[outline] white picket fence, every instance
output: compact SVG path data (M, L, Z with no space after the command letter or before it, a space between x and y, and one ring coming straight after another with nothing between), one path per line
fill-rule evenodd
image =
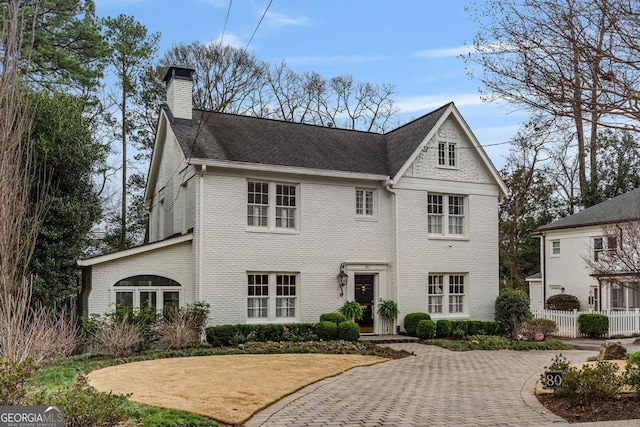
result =
M578 330L578 317L580 314L593 313L606 315L609 319L609 332L608 337L619 335L629 336L635 334L640 334L640 308L626 311L613 310L601 311L567 311L536 309L532 310L533 316L537 318L549 319L555 321L557 326L557 330L554 335L567 338L575 338L583 336Z

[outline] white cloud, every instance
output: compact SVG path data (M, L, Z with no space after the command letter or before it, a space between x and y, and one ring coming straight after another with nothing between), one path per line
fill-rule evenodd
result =
M271 27L294 26L306 26L309 22L308 18L304 16L295 17L287 15L286 14L272 11L269 11L266 16L267 22Z
M419 58L435 58L456 57L460 55L467 54L476 52L473 46L464 45L456 47L435 49L427 49L418 51L413 55Z
M240 37L230 33L225 33L222 41L223 45L229 45L236 48L244 48L247 42ZM212 43L216 43L220 42L220 38L221 34L215 39L209 42Z
M229 4L228 0L200 0L201 3L207 4L216 8L218 8L223 9L228 8Z
M308 56L292 57L286 58L285 62L288 64L299 65L333 65L356 64L387 61L392 58L388 56L376 55L371 56L359 55L341 55L329 56L317 55L315 56Z

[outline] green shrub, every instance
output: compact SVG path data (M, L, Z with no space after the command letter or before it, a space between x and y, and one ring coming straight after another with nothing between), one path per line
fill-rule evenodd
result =
M45 398L42 394L36 398L36 404L47 405L64 406L65 427L83 427L87 426L98 427L113 427L122 425L129 417L126 407L129 396L100 392L87 384L86 377L80 376L74 386L58 390Z
M576 310L580 310L580 301L576 296L568 294L564 294L559 294L553 295L546 299L546 309L553 310L569 311Z
M609 326L609 318L605 315L594 313L586 313L578 316L578 320L579 332L590 337L608 336Z
M416 336L421 339L430 339L435 337L436 333L436 323L431 320L421 320L418 324L416 328Z
M616 364L605 361L600 361L593 365L583 365L581 369L570 366L565 369L563 377L562 387L556 390L556 395L567 398L575 405L587 405L593 402L610 398L616 395L620 390L624 383L624 377L617 375L618 367Z
M27 385L36 373L37 366L31 357L21 362L15 362L11 360L0 357L0 401L2 405L11 406L26 405Z
M404 328L408 336L416 336L416 330L418 323L422 320L431 320L430 315L426 313L418 312L414 313L410 313L404 316Z
M450 336L452 332L452 322L449 320L445 319L441 319L436 322L436 336L442 338L446 338Z
M515 290L510 288L506 288L501 291L495 302L495 320L503 324L508 335L513 337L521 326L523 322L532 317L529 308L529 299L527 294L519 290Z
M625 383L634 388L637 395L640 396L640 351L639 351L632 354L629 358L626 364L626 368Z
M251 324L223 325L207 327L206 332L207 342L215 347L234 346L250 342L260 342L275 341L273 342L288 341L297 342L314 340L318 338L316 334L316 324L306 323L295 323L293 324Z
M467 322L467 334L470 335L489 335L486 330L485 327L485 322L482 321L470 320L468 321Z
M357 301L345 301L338 311L342 314L349 320L358 320L362 319L363 311L360 305Z
M343 322L338 325L338 337L343 340L350 341L358 341L360 334L360 328L358 324L352 321L346 321L348 322Z
M319 321L316 326L316 333L318 336L318 338L327 341L336 339L338 336L338 325L331 321ZM347 323L343 322L341 323Z
M333 322L337 324L339 324L348 320L344 314L335 312L336 313L327 313L321 314L319 321L328 321Z
M468 322L467 322L463 320L455 320L453 321L452 322L452 336L457 339L461 339L468 335Z

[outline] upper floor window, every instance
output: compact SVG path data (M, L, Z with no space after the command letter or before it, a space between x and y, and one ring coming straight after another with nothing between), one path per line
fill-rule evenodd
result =
M453 167L457 167L457 161L456 144L453 142L442 142L442 141L438 143L438 165L441 166Z
M558 240L556 240L551 242L551 254L552 256L556 256L560 255L560 241Z
M466 232L465 221L465 212L466 196L451 195L429 194L427 202L428 217L427 226L429 234L453 236L464 236Z
M267 229L296 229L298 220L298 185L290 184L256 181L247 181L247 225L250 227L259 227Z
M597 262L601 257L601 255L607 251L616 251L618 244L616 236L606 236L604 237L598 237L593 239L593 259Z
M356 215L363 216L374 217L374 212L375 190L361 189L356 189Z

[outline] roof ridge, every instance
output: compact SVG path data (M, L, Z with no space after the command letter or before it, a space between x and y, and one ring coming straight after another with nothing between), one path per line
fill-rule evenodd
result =
M425 114L414 119L383 134L385 136L405 127L425 118L441 110L445 109L451 105L455 105L453 101L450 101L450 102L440 107Z

